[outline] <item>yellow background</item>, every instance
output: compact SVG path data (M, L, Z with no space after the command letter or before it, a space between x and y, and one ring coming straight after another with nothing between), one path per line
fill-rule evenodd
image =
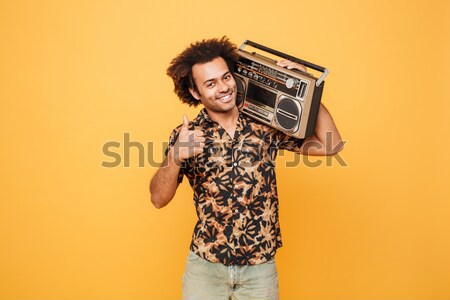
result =
M190 187L186 179L170 204L162 210L154 209L149 200L148 183L156 168L149 165L139 168L137 150L132 148L131 167L103 168L100 163L111 160L102 153L102 145L109 141L119 141L123 152L124 133L129 133L132 141L155 143L153 158L160 161L163 143L186 112L191 120L199 111L181 104L172 92L173 86L165 71L171 59L191 42L204 38L228 36L237 44L249 39L330 68L322 102L329 108L347 144L341 155L349 167L340 167L334 159L331 167L308 168L302 164L292 169L283 166L295 156L288 153L277 161L281 222L284 245L277 254L281 299L450 299L450 264L449 121L450 17L448 1L356 1L194 1L19 1L0 1L0 121L1 125L0 252L0 300L21 299L180 299L181 280L195 218Z

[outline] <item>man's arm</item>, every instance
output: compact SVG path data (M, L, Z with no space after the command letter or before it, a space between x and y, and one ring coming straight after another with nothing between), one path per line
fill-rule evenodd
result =
M151 201L156 208L161 208L165 206L173 199L179 184L178 179L181 163L182 161L202 152L203 150L205 139L203 136L203 132L199 130L189 130L188 127L189 122L186 116L184 116L183 123L179 133L178 138L174 146L170 148L166 158L161 166L153 177L150 183Z
M311 136L305 139L300 149L300 154L307 155L321 156L326 155L334 155L341 151L343 148L344 143L343 143L339 132L329 112L322 103L319 109L319 111L315 129L314 135Z
M171 148L166 158L160 167L151 180L150 185L151 200L153 204L156 208L161 208L167 205L173 198L179 185L178 178L180 170L180 166L181 162L177 162L174 157L174 153L175 149Z

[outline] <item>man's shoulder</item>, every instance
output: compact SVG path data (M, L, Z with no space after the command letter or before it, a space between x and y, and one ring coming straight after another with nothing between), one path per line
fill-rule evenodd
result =
M188 126L189 130L193 130L194 128L203 124L204 118L203 110L201 110L195 118L189 121L189 125ZM183 125L183 123L181 123L175 127L172 131L172 134L178 134L180 131Z
M174 128L171 132L171 135L175 135L179 133L183 124L180 124Z

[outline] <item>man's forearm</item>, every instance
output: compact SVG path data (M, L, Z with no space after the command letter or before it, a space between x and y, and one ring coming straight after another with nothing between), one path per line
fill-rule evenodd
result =
M343 145L341 137L339 132L329 112L322 103L319 109L319 111L315 129L314 135L306 139L305 140L301 149L300 153L307 155L333 155L337 153L342 149Z
M334 149L341 141L341 137L339 132L329 112L322 103L319 109L319 114L315 130L315 134L319 141L324 145L327 143L331 143L331 147ZM327 132L329 136L331 134L332 141L327 139ZM330 145L326 146L330 147Z
M161 208L167 205L171 201L174 196L178 186L178 177L180 170L180 163L175 161L174 156L174 149L172 148L169 152L166 158L161 166L153 177L151 181L150 186L151 200L156 208Z

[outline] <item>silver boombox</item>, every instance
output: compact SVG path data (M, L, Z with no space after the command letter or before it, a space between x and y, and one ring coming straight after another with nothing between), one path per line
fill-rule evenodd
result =
M288 55L247 40L238 49L239 58L235 63L233 71L237 86L237 105L242 112L270 126L296 138L306 138L314 133L317 117L324 85L324 79L330 71L322 67ZM284 68L276 65L276 60L261 55L254 52L250 53L243 49L246 45L301 64L314 70L322 72L322 77L316 78L310 74L302 71Z

